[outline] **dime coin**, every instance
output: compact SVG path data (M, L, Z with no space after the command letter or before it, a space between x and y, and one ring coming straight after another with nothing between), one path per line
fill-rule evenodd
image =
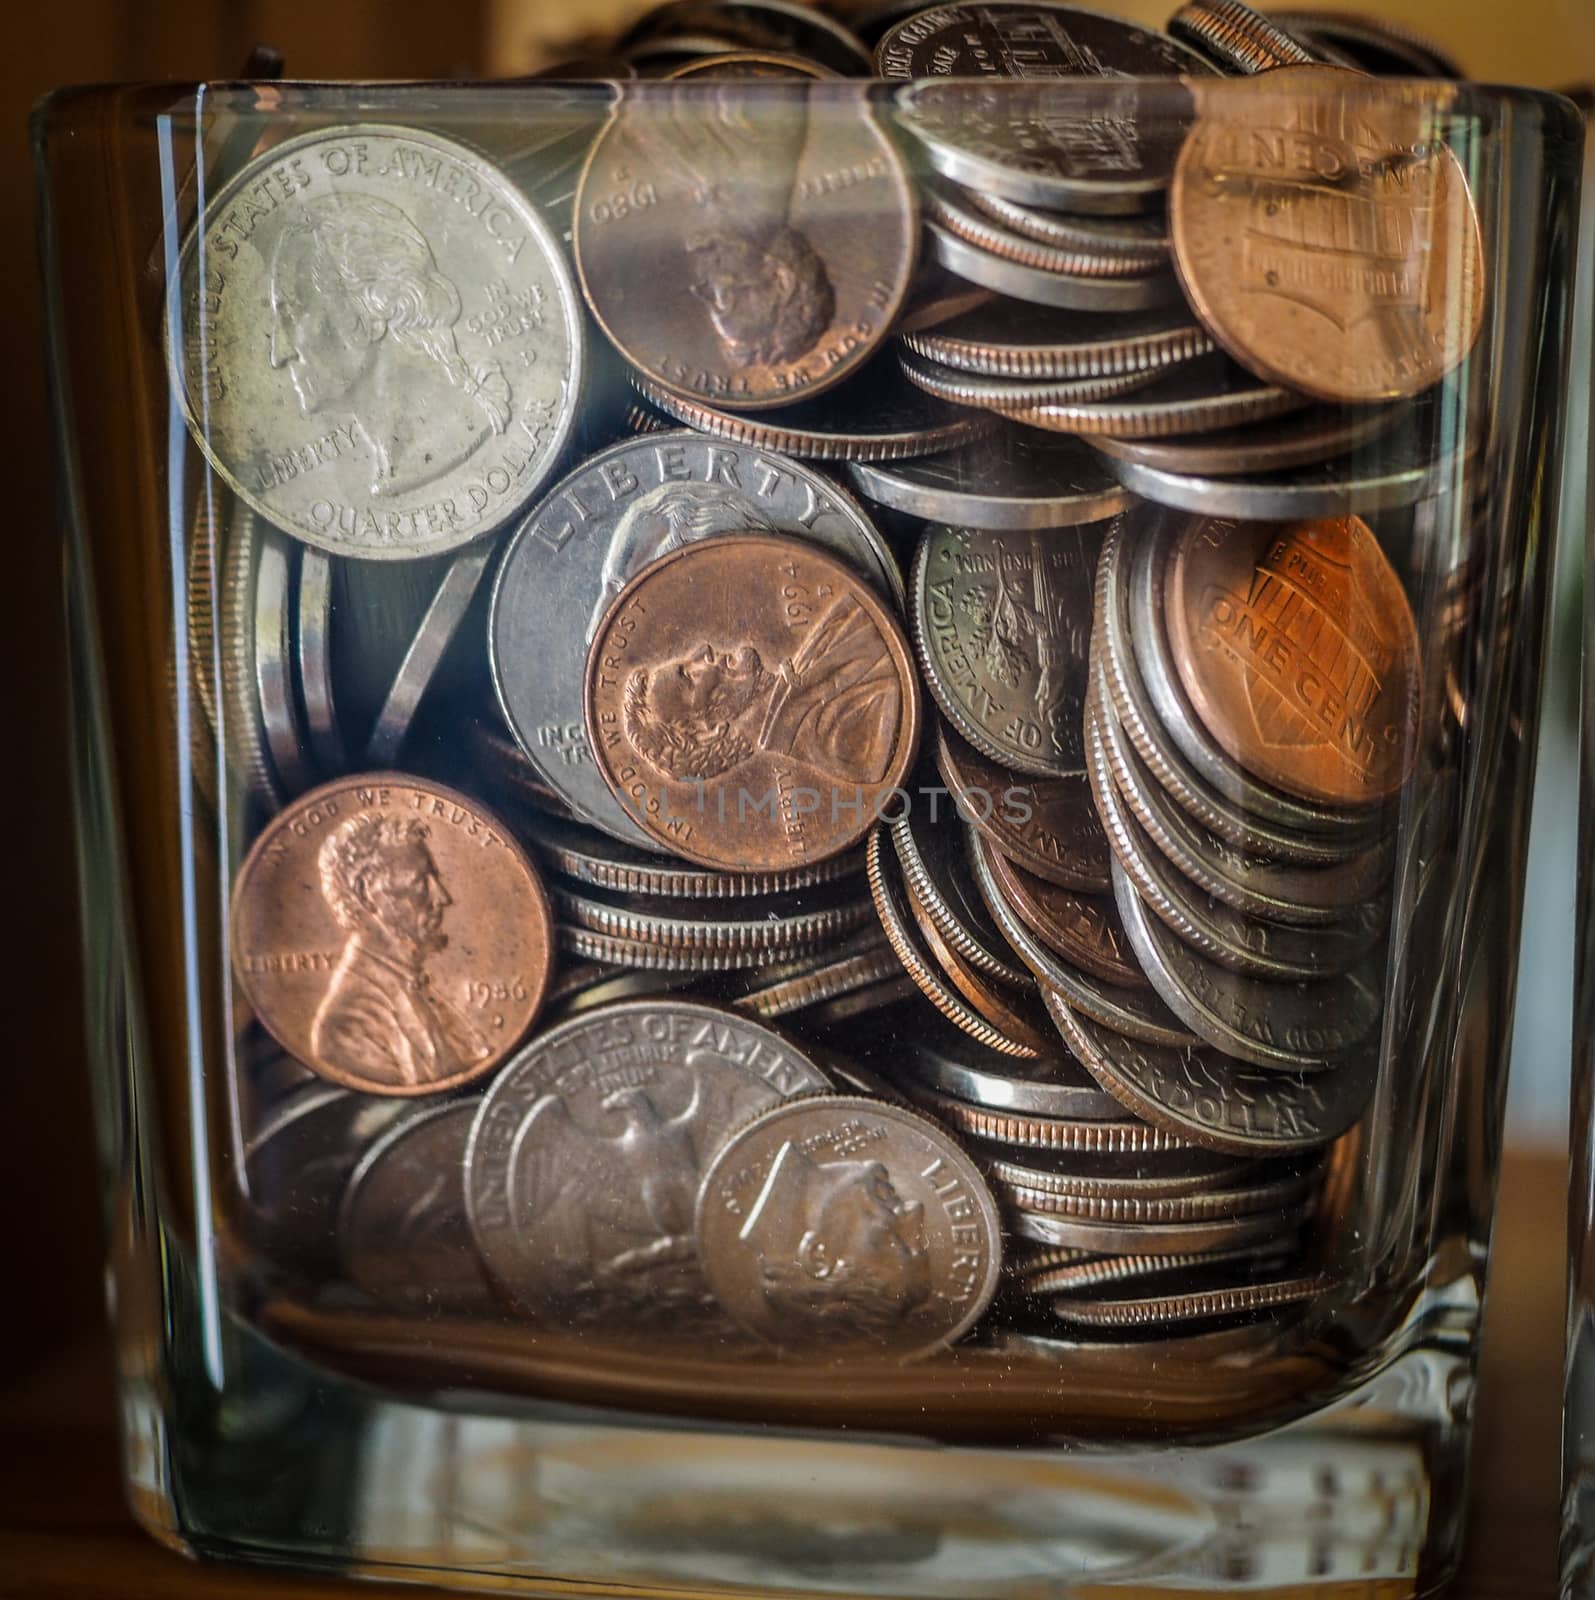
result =
M936 753L938 768L952 795L954 812L1004 854L1047 881L1087 892L1104 892L1110 887L1110 851L1090 795L1089 779L1083 776L1028 781L984 758L944 725L938 729Z
M933 827L926 813L909 807L888 822L888 831L910 900L927 914L945 941L974 967L1011 987L1026 989L1033 987L1032 975L1013 961L1009 947L991 919L973 883L957 831L947 826Z
M925 221L925 234L934 259L950 272L1000 294L1038 305L1075 310L1129 312L1178 303L1180 288L1171 273L1161 273L1131 277L1105 277L1048 270L990 251L951 230L934 214Z
M927 329L910 332L898 325L904 344L920 356L957 369L988 376L1048 379L1076 379L1123 372L1159 370L1213 352L1213 341L1186 312L1173 310L1116 315L1075 313L999 299Z
M409 1111L370 1146L349 1180L340 1210L339 1233L345 1276L375 1298L410 1314L431 1316L483 1311L497 1302L472 1238L466 1214L464 1158L467 1138L477 1110L474 1100L456 1101Z
M1170 1293L1164 1296L1102 1300L1085 1300L1066 1295L1054 1301L1054 1313L1061 1321L1099 1328L1137 1328L1147 1326L1165 1326L1250 1315L1296 1305L1314 1299L1331 1287L1330 1280L1315 1277L1291 1279L1272 1283L1248 1283L1217 1289Z
M1135 1038L1157 1044L1182 1047L1194 1041L1195 1035L1185 1029L1171 1009L1149 989L1127 987L1103 982L1070 965L1033 937L1007 906L990 866L990 847L972 831L968 835L972 863L978 884L1001 930L1036 976L1045 1002L1054 990L1099 1023Z
M977 189L962 189L960 198L1017 234L1054 247L1117 262L1123 272L1153 271L1168 264L1170 247L1165 220L1155 217L1106 218L1075 215L1028 206Z
M407 559L454 549L509 519L550 474L572 429L581 391L584 335L579 303L559 246L545 221L503 174L467 147L419 130L357 123L314 131L271 148L221 190L185 243L181 260L180 321L167 331L174 385L195 439L221 477L263 516L313 546L366 559Z
M1310 65L1320 60L1314 50L1273 21L1236 0L1189 0L1171 17L1167 27L1171 35L1197 47L1223 65L1243 74L1253 74L1284 66Z
M1218 1202L1238 1182L1283 1174L1280 1169L1198 1148L1154 1155L1115 1156L1035 1151L979 1142L969 1152L996 1182L1040 1194L1081 1201L1171 1200L1199 1196ZM1055 1261L1042 1270L1058 1270ZM1032 1260L1029 1272L1038 1270Z
M863 871L862 855L840 854L819 862L774 872L723 872L693 867L671 857L633 849L574 822L546 814L528 815L521 830L539 858L553 871L578 882L628 896L655 896L668 899L718 901L785 894Z
M887 334L912 282L917 240L916 196L903 165L862 95L828 93L816 99L809 84L765 81L754 91L740 83L683 81L646 98L624 98L588 160L577 201L574 246L584 292L595 317L628 362L680 394L745 410L782 406L835 385L860 365Z
M854 894L848 884L845 896L806 894L789 897L766 897L743 916L720 915L715 904L626 895L607 901L597 889L581 892L556 885L552 892L554 907L563 925L587 928L618 938L681 950L700 951L744 951L759 956L826 943L868 922L871 915L870 900Z
M796 539L726 534L664 555L631 581L593 636L586 673L586 722L597 763L619 799L659 845L702 866L780 870L827 858L860 840L912 768L919 736L920 702L912 656L890 611L852 571L831 557Z
M877 503L914 516L966 528L1017 532L1075 526L1112 517L1131 503L1091 450L1070 436L1050 437L1014 428L949 451L888 463L849 461L846 470L858 491Z
M1121 1224L1100 1222L1026 1210L1005 1202L1005 1216L1013 1233L1040 1243L1104 1252L1156 1254L1213 1253L1274 1242L1302 1226L1310 1214L1310 1207L1209 1221L1150 1224Z
M771 451L819 460L864 461L896 461L950 450L996 431L997 419L937 400L906 380L896 360L876 361L867 371L831 395L748 416L681 395L636 373L632 380L640 392L667 414L697 431Z
M903 86L896 101L900 124L921 144L935 170L961 184L1026 204L1095 213L1136 212L1156 203L1169 184L1185 129L1165 108L1144 116L1136 78L1206 75L1214 70L1200 54L1161 34L1118 20L1060 7L1012 4L944 7L924 13L930 33L909 19L877 46L877 62L884 77L917 78L987 74L1010 78L1076 76L1106 79L1090 100L1060 96L1053 83L917 82ZM1003 44L990 50L992 31L1020 33L1032 66ZM958 66L921 68L927 55L946 42Z
M1061 1034L1087 1070L1120 1102L1153 1125L1196 1145L1240 1155L1257 1156L1309 1150L1326 1144L1357 1122L1371 1097L1380 1065L1377 1044L1358 1052L1332 1070L1295 1074L1252 1066L1202 1044L1173 1049L1135 1040L1095 1023L1055 992L1043 991L1043 999ZM1153 1249L1146 1245L1135 1247L1142 1254Z
M1205 727L1225 752L1265 782L1317 804L1359 807L1390 798L1404 786L1416 760L1422 666L1413 616L1401 583L1369 527L1356 517L1284 525L1192 520L1176 540L1165 578L1168 634L1183 685Z
M1044 1053L1046 1041L1015 1016L992 1020L989 990L982 994L983 1005L966 1003L964 983L950 987L934 954L927 955L910 920L911 912L894 867L882 845L882 830L878 829L870 837L867 857L868 877L875 907L891 949L915 985L940 1014L971 1038L1002 1055L1031 1059Z
M911 576L911 619L915 645L931 695L958 733L985 756L1013 770L1044 777L1069 777L1084 771L1082 725L1091 626L1092 592L1100 535L1075 529L1025 533L932 526L920 539Z
M1309 1197L1315 1181L1311 1172L1267 1177L1215 1191L1175 1196L1121 1195L1082 1195L1037 1188L993 1175L994 1187L1004 1200L1026 1211L1080 1220L1151 1226L1219 1221L1297 1206Z
M721 1151L705 1177L697 1205L696 1235L703 1271L722 1309L782 1352L839 1357L863 1348L911 1360L955 1343L986 1311L1000 1282L1002 1243L998 1209L978 1169L940 1126L910 1110L862 1097L822 1096L775 1106L736 1135Z
M1117 462L1193 478L1217 476L1255 476L1336 459L1385 434L1404 413L1400 406L1340 410L1318 407L1285 418L1269 426L1258 425L1171 439L1133 439L1093 436L1093 446ZM1361 464L1341 463L1355 473Z
M1255 382L1219 357L1190 363L1160 376L1157 383L1129 398L1096 402L1052 403L1015 413L1013 419L1038 427L1079 434L1141 438L1203 433L1270 419L1304 408L1308 402L1298 393L1272 385Z
M1267 380L1328 401L1361 402L1418 394L1460 363L1478 338L1484 314L1483 247L1472 197L1457 157L1440 142L1439 126L1453 91L1371 81L1338 69L1304 66L1226 86L1224 101L1205 102L1202 85L1193 85L1202 115L1182 151L1169 200L1175 263L1192 306L1215 337L1238 361ZM1262 153L1286 150L1283 163Z
M274 817L246 857L232 889L232 963L239 984L260 1020L285 1049L328 1080L373 1094L405 1096L436 1093L486 1074L512 1050L538 1012L551 970L554 924L535 868L498 819L456 791L401 774L371 773L334 781L307 794Z
M986 854L995 882L1007 904L1031 932L1064 960L1105 981L1131 988L1146 986L1146 980L1129 949L1112 897L1089 895L1048 882L1026 870L996 849Z
M1060 1247L1049 1249L1042 1247L1018 1275L1025 1292L1039 1297L1054 1294L1082 1294L1097 1288L1120 1285L1228 1261L1255 1261L1259 1252L1245 1248L1232 1252L1203 1252L1181 1255L1096 1256Z
M556 929L559 949L589 962L605 963L644 972L674 975L696 975L745 971L801 954L807 947L800 945L763 950L742 945L722 947L694 948L617 935L563 923Z
M598 624L630 579L656 558L694 542L735 532L793 535L826 549L856 570L884 597L902 607L902 578L890 551L855 499L809 466L768 452L677 430L619 443L588 458L554 488L515 532L495 579L488 623L489 657L500 706L530 762L583 819L631 845L647 845L651 838L614 796L594 763L583 722L581 677Z
M644 40L666 39L684 33L721 32L748 50L778 51L811 60L835 74L857 76L870 74L872 64L868 51L845 26L811 7L780 0L678 0L649 10L621 36L616 47L626 52Z
M926 1088L904 1086L914 1103L970 1137L1035 1149L1093 1153L1113 1156L1134 1155L1187 1148L1187 1141L1139 1120L1113 1119L1072 1120L1010 1111L995 1111Z
M901 974L902 966L887 945L831 962L796 976L765 982L734 1001L735 1008L766 1019L784 1016L847 995ZM845 1077L843 1070L839 1067L832 1076ZM849 1063L846 1071L856 1073L857 1069Z
M347 756L336 707L331 665L330 642L333 583L331 558L324 552L307 546L301 553L295 635L295 664L306 715L306 728L314 761L328 775L345 770Z
M1129 940L1156 991L1192 1032L1228 1055L1263 1067L1301 1074L1333 1066L1366 1038L1382 1016L1383 952L1367 959L1355 970L1327 979L1281 983L1251 978L1228 970L1205 958L1149 913L1124 870L1115 865L1115 895Z
M611 1338L697 1337L722 1325L698 1267L692 1220L702 1178L733 1132L782 1099L829 1091L826 1074L783 1037L755 1020L699 1001L651 998L584 1012L537 1037L500 1072L478 1107L466 1154L467 1210L477 1246L492 1275L531 1320Z
M905 352L899 359L908 380L933 395L954 404L979 407L1003 413L1015 413L1050 404L1084 403L1113 399L1138 390L1155 381L1156 373L1133 372L1073 380L1000 379L968 374L923 361Z

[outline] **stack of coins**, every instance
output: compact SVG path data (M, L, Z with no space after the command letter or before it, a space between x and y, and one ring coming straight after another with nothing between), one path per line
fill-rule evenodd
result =
M246 1235L264 1270L301 1293L402 1317L511 1321L617 1344L815 1359L868 1350L914 1359L963 1341L1040 1354L1243 1327L1264 1339L1345 1287L1328 1274L1346 1144L1378 1084L1393 888L1404 872L1396 823L1466 715L1465 678L1441 668L1477 596L1451 573L1431 639L1408 601L1431 516L1469 455L1445 424L1483 318L1481 234L1461 168L1437 134L1447 88L1374 79L1444 58L1403 36L1314 14L1269 21L1230 0L1192 0L1161 33L1059 4L891 5L844 22L788 0L675 0L642 18L595 64L612 86L528 91L527 112L477 142L379 125L327 126L271 147L219 189L186 247L169 346L176 390L209 466L189 538L187 632L194 782L250 848L232 880L231 951L240 1033L230 1103Z

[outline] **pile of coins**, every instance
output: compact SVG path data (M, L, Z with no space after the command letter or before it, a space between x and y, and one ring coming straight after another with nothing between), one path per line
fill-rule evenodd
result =
M641 19L606 56L551 73L610 81L526 90L525 114L479 149L435 132L366 123L320 127L264 149L216 192L188 238L168 338L174 387L209 466L187 549L193 780L254 841L232 880L230 956L240 1016L233 1108L248 1245L294 1291L407 1316L490 1320L746 1356L926 1355L960 1342L1055 1356L1100 1340L1146 1342L1280 1320L1341 1288L1327 1273L1331 1185L1378 1082L1397 824L1444 697L1432 694L1409 592L1411 529L1467 448L1441 429L1484 317L1481 233L1461 167L1440 136L1448 86L1377 82L1380 71L1446 73L1439 53L1370 24L1192 0L1161 33L1055 3L896 6L844 21L786 0L675 0Z

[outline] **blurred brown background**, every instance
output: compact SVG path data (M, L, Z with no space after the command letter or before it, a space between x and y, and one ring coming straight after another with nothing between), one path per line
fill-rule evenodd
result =
M67 777L58 518L46 406L31 170L24 123L33 100L55 86L86 81L225 77L237 71L257 42L279 46L293 78L518 75L604 36L613 24L643 8L632 0L448 0L346 0L66 0L66 4L9 7L8 35L0 52L0 171L13 246L0 257L0 348L7 352L9 414L5 463L21 480L7 546L14 556L3 585L5 705L14 724L3 822L14 951L6 961L6 1016L28 1019L20 1040L13 1034L0 1119L0 1210L7 1245L0 1345L0 1413L81 1343L100 1318L99 1253L86 1079L76 993L77 914ZM1449 47L1477 78L1561 87L1595 79L1595 4L1588 0L1365 0L1346 6L1329 8L1377 12L1421 29ZM1158 24L1174 0L1089 0L1094 7ZM1560 1321L1555 1277L1538 1282L1539 1306ZM84 1580L74 1594L155 1592ZM1560 1211L1559 1196L1543 1186L1529 1204ZM1547 1416L1548 1393L1525 1403ZM1555 1381L1554 1355L1544 1380Z

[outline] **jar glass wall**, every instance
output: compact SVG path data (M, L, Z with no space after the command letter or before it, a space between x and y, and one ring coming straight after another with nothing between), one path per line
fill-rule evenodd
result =
M1248 82L209 87L65 92L36 121L66 510L88 967L130 1490L147 1525L199 1553L510 1584L920 1595L1369 1580L1427 1589L1455 1559L1509 1030L1558 460L1577 117L1551 96L1285 73Z

